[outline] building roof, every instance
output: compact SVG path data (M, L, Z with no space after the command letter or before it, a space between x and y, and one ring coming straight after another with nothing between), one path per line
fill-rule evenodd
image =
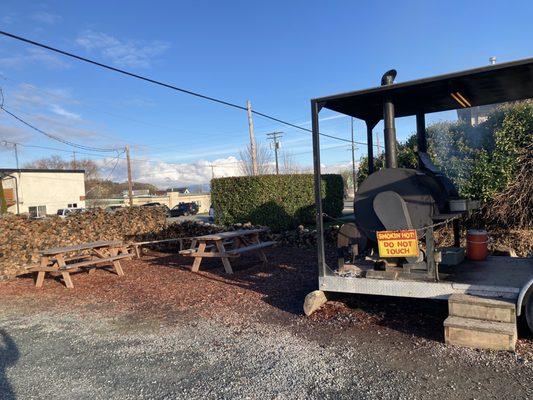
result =
M395 105L395 117L411 116L420 113L430 113L457 109L465 106L469 107L527 99L533 97L533 58L493 65L427 78L368 89L313 99L326 108L367 121L376 123L383 118L383 104L385 99L390 97ZM462 100L466 100L466 104L461 105ZM457 100L457 92L461 97Z
M0 169L0 173L26 172L37 173L85 173L85 170L65 169L43 169L23 168L19 169L13 168L11 169Z

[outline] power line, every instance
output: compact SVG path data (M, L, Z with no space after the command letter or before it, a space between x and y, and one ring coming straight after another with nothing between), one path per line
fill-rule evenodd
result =
M108 106L105 110L101 108L88 106L84 101L83 108L84 108L111 116L115 118L127 120L135 123L154 127L165 130L171 133L184 133L188 134L201 135L204 137L210 133L203 132L176 128L148 121L142 120L128 116L108 111ZM62 97L50 91L44 90L30 84L31 90L56 99L62 99ZM242 136L242 132L238 132L235 130L231 130L230 132L226 131L211 132L212 135L228 137L229 136L233 137ZM132 143L137 146L142 146L153 147L152 145ZM0 87L0 99L3 99L2 89ZM165 148L170 147L166 143ZM12 78L10 82L15 82ZM178 146L182 147L183 143Z
M92 151L103 152L117 152L117 149L103 148L92 147L78 144L59 137L46 132L36 127L8 110L2 105L0 108L9 115L23 124L36 131L44 135L49 138L79 149Z
M172 127L138 119L104 110L88 106L84 103L83 107L92 110L109 115L116 118L132 121L133 122L166 130L173 133L177 132L206 136L206 132L186 130ZM230 136L233 137L242 136L243 132L238 132L231 130L233 131L219 132L214 133L217 137L223 134L226 138ZM54 97L59 99L61 97L53 93L31 85L32 90L36 91L45 95ZM255 132L259 135L269 132L278 125L276 124L271 124L259 127L259 130L264 130L267 132ZM309 121L294 124L298 125L298 129L302 128L302 125L306 125L312 123ZM176 147L177 145L170 143L165 143L164 148ZM139 144L135 145L142 146L154 147L153 145ZM365 142L353 142L355 143L367 145ZM325 117L325 121L331 119L331 117ZM339 117L347 117L343 114L340 114ZM0 87L0 95L4 96ZM211 135L207 134L207 138ZM178 146L182 147L182 143ZM258 127L254 125L255 129ZM305 130L311 132L311 130Z
M116 72L148 82L187 94L207 100L242 110L246 110L246 108L226 101L205 95L189 90L185 89L150 78L140 75L102 63L50 46L25 38L4 31L0 31L0 34L29 44L73 58Z
M92 188L87 191L86 190L85 196L89 193L96 189L100 187L105 183L103 182L109 181L119 162L120 158L120 154L117 154L116 160L115 164L109 173L106 178ZM109 163L106 165L107 166Z
M134 73L105 64L75 54L19 36L0 30L0 34L53 52L57 53L115 72L144 81L193 96L244 111L248 111L246 107L186 89L181 88L174 85L170 84ZM304 131L312 133L312 130L283 120L258 111L252 110L252 113L267 119ZM319 132L320 135L334 139L351 143L350 139L347 139ZM366 145L366 143L360 142L355 142L359 144Z
M31 148L35 148L47 150L60 151L58 152L72 153L72 151L70 150L62 149L53 147L43 146L39 145L25 144L19 142L15 142L3 140L0 143L4 144L5 145L9 144L14 145ZM80 151L76 151L77 154L80 154L92 156L96 158L108 159L108 156L102 156L101 152L100 154L91 153Z

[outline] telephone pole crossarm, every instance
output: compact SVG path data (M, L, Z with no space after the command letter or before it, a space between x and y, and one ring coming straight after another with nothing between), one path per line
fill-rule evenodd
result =
M278 155L278 151L281 146L281 143L279 139L281 138L283 132L270 132L272 133L267 133L267 135L268 139L272 141L271 144L274 150L275 156L275 161L276 175L279 175L279 166Z

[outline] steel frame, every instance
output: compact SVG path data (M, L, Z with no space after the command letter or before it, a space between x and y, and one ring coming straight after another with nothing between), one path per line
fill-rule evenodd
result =
M321 181L319 113L326 103L328 98L311 99L313 155L317 234L319 289L324 291L381 295L426 298L445 299L453 293L467 293L485 296L493 296L514 299L518 302L517 312L520 316L522 303L526 295L533 286L533 279L522 287L492 286L445 282L429 282L382 280L363 278L351 278L336 276L326 262L325 251ZM373 129L380 120L365 120L367 131L367 141L369 165L369 173L373 173ZM424 151L427 147L424 113L417 113L417 144ZM531 61L532 59L505 64L508 66ZM503 68L505 65L499 65L495 69ZM381 89L370 89L367 91L375 91ZM454 231L458 229L454 223ZM478 70L490 69L486 67ZM416 82L423 82L426 80L420 80Z

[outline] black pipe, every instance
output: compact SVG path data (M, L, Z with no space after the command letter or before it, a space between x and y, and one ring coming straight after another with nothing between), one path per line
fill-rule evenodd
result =
M373 173L374 171L374 167L373 146L373 127L376 125L369 122L370 121L365 121L367 130L367 140L368 162L368 173L369 175Z
M386 168L397 168L396 134L394 117L395 117L394 105L390 96L387 96L384 102L383 112L384 126L385 154ZM390 70L385 73L382 78L381 83L383 86L388 85L392 85L396 76L396 70Z
M426 133L425 118L425 114L423 113L417 113L416 115L417 137L417 148L418 152L428 153L427 152L427 140Z

